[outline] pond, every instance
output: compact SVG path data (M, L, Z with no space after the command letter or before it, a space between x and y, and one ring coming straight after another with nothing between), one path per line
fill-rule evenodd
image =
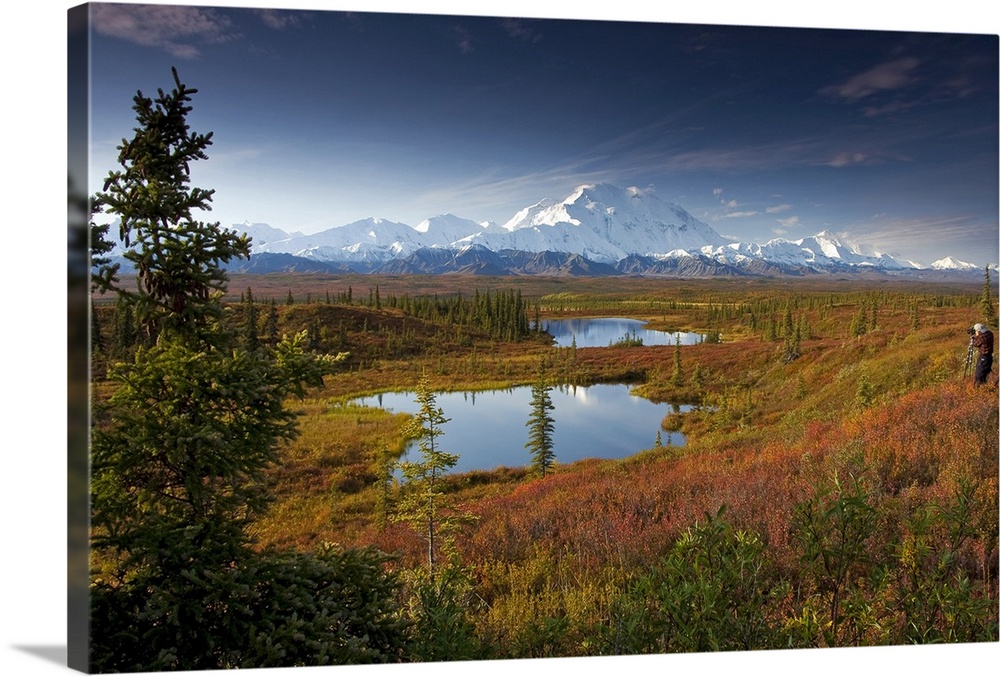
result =
M684 445L683 434L661 431L660 423L668 414L690 410L690 406L656 403L631 394L628 385L595 385L587 387L552 387L550 395L554 408L549 414L554 421L553 448L557 463L568 463L587 458L622 458L653 447L659 430L662 445ZM505 390L436 393L436 404L450 421L442 426L442 435L437 440L440 450L460 455L458 462L452 471L459 473L474 470L489 470L501 466L515 467L530 465L530 451L524 446L528 439L527 423L531 412L531 387L519 387ZM402 391L352 400L354 404L413 414L419 411L415 393Z
M704 336L698 333L684 332L669 332L646 329L643 321L626 318L576 318L572 319L553 319L541 321L542 327L555 338L557 347L571 347L575 341L576 347L606 347L627 337L641 339L644 346L675 345L678 336L682 345L698 344L704 340Z

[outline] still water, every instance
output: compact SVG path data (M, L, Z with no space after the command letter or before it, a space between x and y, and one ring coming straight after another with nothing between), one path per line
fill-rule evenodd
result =
M690 410L689 406L658 404L631 394L628 385L596 385L587 387L555 387L549 390L554 409L549 413L554 421L553 446L557 463L569 463L586 458L622 458L654 446L662 419L670 413ZM530 453L524 446L528 438L527 424L531 411L531 387L520 387L511 389L476 392L436 393L436 403L449 421L441 427L443 433L437 440L439 450L460 455L458 462L452 471L459 473L479 469L488 470L501 466L516 467L530 464ZM355 404L414 414L420 409L414 392L385 394L353 400ZM662 445L684 445L683 434L660 431Z
M645 346L674 345L679 336L681 345L690 345L702 342L704 338L701 334L684 332L679 333L659 331L644 328L646 323L639 320L624 318L578 318L545 320L540 323L556 340L556 345L560 347L571 347L574 341L577 347L607 347L622 340L625 336L640 338Z

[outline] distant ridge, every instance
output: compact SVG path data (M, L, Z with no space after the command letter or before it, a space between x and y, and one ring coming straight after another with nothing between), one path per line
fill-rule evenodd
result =
M407 257L376 264L361 262L327 262L285 254L260 253L251 255L250 260L233 261L226 268L231 273L256 274L281 273L337 274L432 275L456 274L499 277L539 275L561 277L658 277L668 278L807 277L817 278L838 275L848 275L859 278L885 278L918 279L927 281L980 280L983 269L896 269L888 270L847 266L823 268L798 268L755 260L733 265L700 255L662 259L632 255L613 264L595 262L578 255L555 252L538 253L510 250L494 252L481 248L463 252L438 249L421 249Z
M774 239L762 244L730 241L678 205L661 200L649 190L605 184L582 185L561 201L548 200L523 208L504 224L479 223L449 213L431 217L414 226L378 218L369 218L309 235L285 232L262 223L246 222L229 226L232 230L246 233L252 237L253 255L249 261L234 261L228 269L246 273L287 272L358 272L387 274L562 275L585 276L632 275L686 277L742 276L799 276L837 274L875 274L926 278L963 277L982 271L980 267L946 256L927 267L880 252L863 252L826 231L799 240Z

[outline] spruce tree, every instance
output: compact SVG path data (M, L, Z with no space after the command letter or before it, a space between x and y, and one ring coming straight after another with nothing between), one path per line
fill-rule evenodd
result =
M112 355L119 359L123 359L131 357L134 348L138 341L138 332L136 328L131 304L120 296L115 303L113 317L113 340Z
M92 432L91 491L91 541L95 554L91 589L92 667L97 671L160 671L166 669L210 669L287 664L316 664L329 659L322 646L337 646L352 634L365 643L392 608L368 606L362 626L332 629L324 620L349 605L361 609L356 600L300 592L330 586L330 572L346 561L339 552L285 557L256 550L249 529L270 503L264 471L277 460L280 445L296 436L296 414L284 406L289 397L301 397L344 357L314 357L304 352L304 333L266 350L246 350L220 321L226 280L223 263L249 251L249 240L193 219L195 209L207 209L212 191L187 187L190 162L203 158L211 135L189 134L186 119L192 90L181 84L174 70L175 89L152 100L138 93L134 105L139 123L132 140L122 142L119 159L124 169L112 172L94 201L121 219L120 234L129 260L136 264L138 283L135 289L116 289L121 303L120 344L134 308L148 336L157 338L140 347L132 360L111 365L108 377L116 386ZM379 651L398 651L399 632L385 624L392 638L370 652L352 652L354 660L378 660ZM361 593L382 569L373 561L366 579L350 580ZM268 642L279 635L289 637L283 647Z
M91 320L90 325L90 339L91 349L93 353L100 353L105 351L105 346L102 334L102 325L100 321L99 316L94 307L93 299L91 298L89 304L89 312Z
M295 434L295 415L284 408L285 399L318 382L337 359L317 360L303 354L303 335L279 345L274 354L258 355L233 348L233 338L218 321L226 278L222 264L249 251L249 239L193 219L194 209L208 209L212 191L188 187L190 162L204 158L212 134L189 133L186 121L192 90L181 83L174 69L175 90L166 95L161 89L155 102L139 93L134 98L138 124L134 138L120 146L121 171L112 171L95 201L120 218L125 256L137 266L137 289L118 289L122 315L118 332L120 348L129 346L133 307L148 334L157 336L156 343L138 352L132 362L115 365L108 375L118 383L110 402L110 423L95 430L93 440L93 520L97 547L115 551L127 567L183 567L190 556L209 561L209 548L230 561L249 540L244 530L267 504L261 472L276 459L277 447Z
M272 346L277 344L279 339L278 313L276 301L272 299L269 305L267 318L265 328L265 334L267 343Z
M404 493L398 504L398 510L392 519L406 524L426 539L427 545L429 579L434 582L438 551L443 546L448 548L453 531L469 520L469 516L455 509L448 497L442 490L440 478L457 463L459 455L440 450L438 439L445 432L440 428L450 420L443 415L443 410L437 406L435 393L431 389L426 374L420 379L415 399L421 408L404 429L405 437L418 440L420 460L399 462L404 484Z
M875 388L866 374L861 374L858 380L857 388L855 394L855 402L859 407L864 408L870 407L874 401L875 397Z
M773 315L770 315L768 319L768 323L766 328L765 339L768 342L773 342L777 340L777 323Z
M705 376L700 364L696 364L693 370L690 381L692 385L696 388L700 389L704 383Z
M135 305L136 318L149 336L155 331L177 331L189 336L208 337L221 314L220 298L228 279L223 266L234 258L250 256L250 241L247 236L193 219L195 212L209 210L214 191L190 186L190 166L196 161L206 159L212 135L191 132L187 122L191 98L197 91L181 84L176 69L172 69L175 87L169 94L160 89L155 100L137 92L133 106L138 124L131 140L121 140L118 159L122 169L109 172L102 191L95 196L94 207L118 217L119 237L125 248L124 256L135 267L138 287L136 292L117 289Z
M997 323L997 311L992 298L991 284L989 266L986 266L984 274L984 282L980 298L980 311L983 318L983 322L989 327L996 327Z
M100 210L100 205L95 201L91 201L90 239L91 269L91 292L105 293L113 290L118 282L117 276L121 264L111 262L111 259L107 256L114 248L114 243L109 238L110 223L99 224L94 221L94 217Z
M859 337L866 334L868 329L868 322L867 313L864 305L862 303L859 307L852 321L850 328L851 337Z
M675 336L675 342L673 368L672 384L679 387L683 382L683 375L681 359L681 354L680 339L679 334Z
M528 440L525 446L530 452L532 458L531 465L531 470L544 478L555 462L555 455L553 447L554 420L550 414L554 409L550 394L550 389L544 371L540 369L536 380L531 389L531 412L526 425L529 429Z
M245 296L244 302L243 335L243 346L248 350L252 351L257 349L260 345L258 334L258 313L256 305L253 298L252 289L248 287Z

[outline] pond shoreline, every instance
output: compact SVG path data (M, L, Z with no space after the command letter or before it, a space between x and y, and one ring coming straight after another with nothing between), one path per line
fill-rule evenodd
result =
M657 439L663 446L683 446L687 441L680 432L665 429L662 424L668 417L690 409L690 405L657 403L634 393L632 386L621 384L598 384L586 386L552 386L549 391L553 401L554 447L558 462L567 464L586 459L621 459L657 447ZM500 389L438 392L436 402L448 421L442 428L441 447L460 456L455 473L477 470L491 470L499 466L520 467L530 464L530 455L526 447L531 390L530 385ZM397 413L415 414L419 408L414 391L390 392L343 400L340 405L378 408Z

